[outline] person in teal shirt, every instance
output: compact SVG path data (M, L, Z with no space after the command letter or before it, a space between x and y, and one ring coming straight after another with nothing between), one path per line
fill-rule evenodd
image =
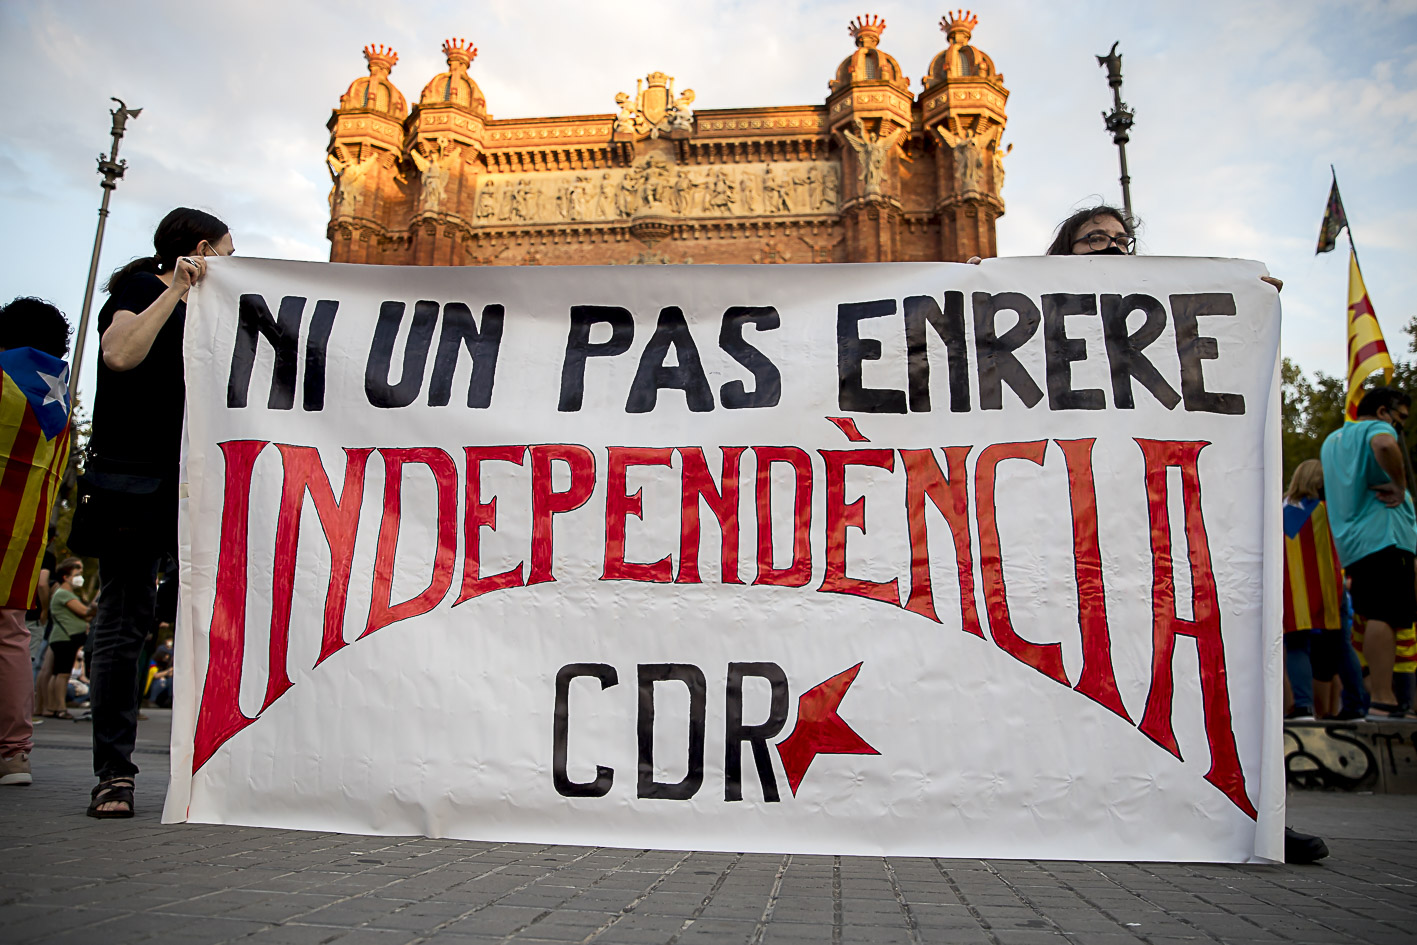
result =
M1417 614L1414 561L1417 550L1417 516L1407 483L1403 453L1397 434L1407 422L1411 400L1405 392L1380 386L1367 392L1358 405L1356 422L1348 423L1325 439L1321 452L1330 527L1341 563L1350 579L1354 610L1367 620L1362 649L1370 667L1369 688L1374 708L1384 708L1400 718L1410 708L1399 704L1392 687L1397 630L1411 626Z

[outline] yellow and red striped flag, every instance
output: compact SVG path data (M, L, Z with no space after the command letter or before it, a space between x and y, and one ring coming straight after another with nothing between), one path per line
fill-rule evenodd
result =
M1372 374L1381 370L1384 374L1384 384L1390 383L1394 372L1394 365L1389 353L1357 263L1356 254L1350 251L1348 318L1347 338L1348 344L1348 383L1345 410L1346 419L1351 422L1357 418L1357 408L1364 392L1363 383Z
M1283 632L1341 628L1342 571L1328 523L1326 504L1317 499L1307 499L1298 504L1285 504L1283 511L1284 549L1283 588Z
M27 609L33 604L55 493L66 467L70 444L68 368L64 361L27 346L0 352L0 533L3 537L3 556L0 560L0 609Z

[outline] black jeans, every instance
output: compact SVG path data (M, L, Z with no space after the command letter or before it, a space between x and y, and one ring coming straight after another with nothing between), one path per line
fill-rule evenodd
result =
M90 626L91 662L88 667L93 725L93 770L100 780L134 776L139 770L131 761L136 739L138 710L145 667L139 665L143 645L153 625L157 574L163 552L130 551L100 557L100 592L98 610Z

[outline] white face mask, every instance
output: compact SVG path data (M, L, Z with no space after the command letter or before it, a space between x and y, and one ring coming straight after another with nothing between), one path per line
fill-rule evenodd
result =
M81 588L84 584L84 578L82 574L77 574L72 578L71 583L74 588Z

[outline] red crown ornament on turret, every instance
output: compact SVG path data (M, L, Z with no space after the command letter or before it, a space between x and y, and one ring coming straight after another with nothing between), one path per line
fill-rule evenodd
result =
M941 18L940 29L947 34L952 43L955 42L955 33L960 32L964 34L958 44L962 45L968 42L972 34L972 30L978 23L978 17L969 10L959 10L950 12Z
M398 60L398 53L391 47L372 43L363 48L363 54L371 69L380 68L386 72L391 70Z
M880 37L886 26L885 19L871 14L865 14L859 16L848 24L848 30L855 40L857 47L875 48L879 43Z
M442 49L446 57L449 66L459 63L465 67L476 57L478 49L464 38L450 38L444 42Z

